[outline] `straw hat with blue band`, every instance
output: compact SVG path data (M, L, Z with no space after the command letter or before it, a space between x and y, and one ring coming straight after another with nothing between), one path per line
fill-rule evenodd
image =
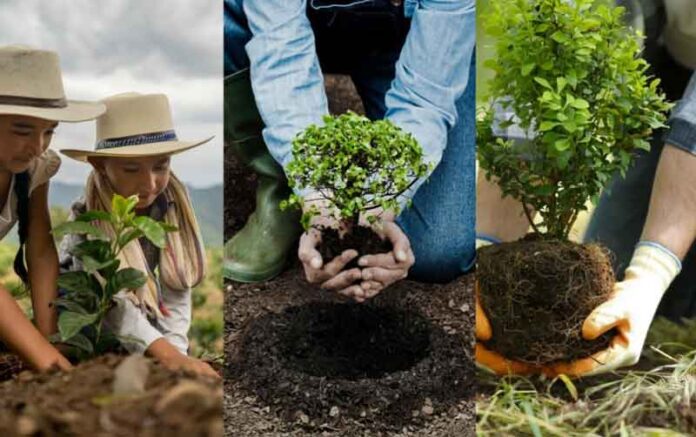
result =
M9 46L0 46L0 115L21 115L59 122L80 122L94 119L106 110L102 103L68 100L65 96L58 54L54 52L36 49L24 46L11 45Z
M97 119L97 135L94 150L63 149L59 151L69 157L86 163L90 157L133 157L171 155L196 147L210 141L213 137L195 141L185 141L179 140L173 126L169 102L167 96L163 94L122 93L101 100L107 108L105 113Z

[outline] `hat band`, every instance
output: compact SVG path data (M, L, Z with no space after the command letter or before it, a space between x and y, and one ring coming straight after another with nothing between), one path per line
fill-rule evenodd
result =
M0 95L0 104L5 105L26 106L44 108L63 108L67 107L67 100L64 98L53 99L28 97L22 96Z
M95 147L95 150L99 150L144 144L155 143L167 141L177 141L178 139L174 130L165 131L152 133L135 135L117 138L105 139L98 142Z

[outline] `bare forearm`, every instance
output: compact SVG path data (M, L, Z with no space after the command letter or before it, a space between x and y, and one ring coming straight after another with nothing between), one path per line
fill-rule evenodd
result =
M20 356L22 360L32 365L37 368L42 368L41 363L52 354L57 353L50 344L32 324L23 312L15 300L8 291L0 286L0 307L3 309L0 318L0 338L12 350Z
M659 243L670 249L678 258L683 259L696 237L696 156L677 148L666 145L661 155L653 186L648 214L641 239Z
M29 279L31 291L32 302L36 324L40 332L45 336L49 336L57 331L57 313L52 303L57 297L58 260L55 249L52 245L44 249L43 253L28 253L27 257L29 261L28 265L30 274Z

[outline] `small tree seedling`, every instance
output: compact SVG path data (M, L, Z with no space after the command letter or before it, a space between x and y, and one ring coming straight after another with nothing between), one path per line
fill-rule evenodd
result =
M54 304L61 309L58 322L59 332L55 340L76 348L82 357L90 357L101 353L117 340L109 333L105 335L103 328L104 318L114 304L113 297L122 290L134 290L144 285L146 281L145 272L129 267L121 269L118 256L125 247L134 240L144 237L160 248L166 247L166 232L176 231L176 227L163 222L158 222L147 216L136 216L135 209L139 199L136 195L126 198L116 194L112 199L111 212L92 210L79 215L74 221L64 223L54 228L53 233L59 238L67 234L77 234L84 235L88 238L71 249L70 253L82 262L83 270L62 273L58 279L58 287L65 291L65 295L55 300ZM109 238L103 230L93 224L95 222L106 223L113 231L113 238Z
M423 151L414 137L387 120L372 121L363 116L350 112L337 116L324 116L324 126L311 125L295 138L292 145L293 159L286 168L290 187L297 189L311 189L319 195L347 226L348 231L358 225L361 214L372 210L390 211L397 215L401 210L399 199L418 179L428 175L430 166L423 162ZM302 208L304 199L293 193L288 200L281 202L281 208ZM310 228L313 219L319 212L316 207L311 207L302 215L302 224L306 231ZM368 218L373 223L377 218L371 214Z
M521 201L533 230L550 238L566 239L579 212L586 209L587 199L595 200L615 173L625 174L636 150L649 150L649 138L654 130L664 126L665 113L671 106L658 90L658 79L651 80L646 72L648 65L640 56L639 36L624 25L622 18L624 10L588 0L491 0L491 12L485 17L486 29L495 39L496 56L484 64L496 73L490 81L490 106L478 117L477 128L480 165L488 177L495 176L503 193ZM515 144L493 135L494 109L496 104L515 115L501 122L503 130L515 122L525 130L529 139L525 144ZM539 212L540 223L533 222L532 211Z

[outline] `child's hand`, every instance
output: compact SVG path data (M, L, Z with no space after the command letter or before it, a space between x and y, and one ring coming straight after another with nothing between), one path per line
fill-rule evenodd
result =
M185 370L193 372L197 374L212 377L218 379L222 377L207 363L198 359L190 357L180 352L170 343L163 337L154 341L147 349L147 353L158 361L165 367L171 370Z
M180 354L166 361L160 361L164 366L172 370L186 370L200 375L212 377L216 379L221 379L220 375L206 362L199 359Z

